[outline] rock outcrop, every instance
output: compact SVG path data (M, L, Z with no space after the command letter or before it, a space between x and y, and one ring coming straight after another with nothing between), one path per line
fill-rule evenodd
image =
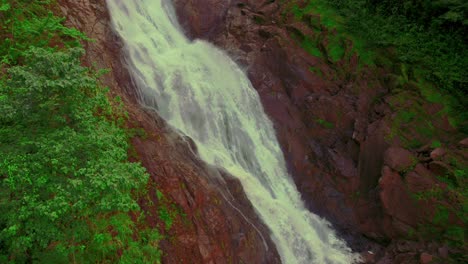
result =
M359 67L357 55L351 53L352 43L343 43L347 57L334 61L326 50L329 39L337 33L320 25L320 15L306 15L301 22L286 14L279 0L173 0L181 23L189 37L208 40L226 51L243 67L260 96L265 110L273 122L291 174L309 209L331 220L354 249L361 252L368 263L423 263L435 259L445 259L452 249L438 243L409 241L409 237L419 225L431 221L437 213L437 205L449 208L446 217L449 223L463 225L456 213L456 197L437 176L454 174L453 160L467 161L467 137L457 135L446 116L438 115L429 126L443 131L437 137L445 146L431 146L432 140L412 126L393 122L399 118L398 110L413 105L422 105L417 109L431 116L440 113L442 106L420 101L417 95L402 100L401 94L416 93L408 83L400 92L395 89L397 81L392 73L379 68ZM148 196L141 199L140 204L145 211L148 226L161 226L156 214L159 201L156 190L160 190L181 213L161 244L164 263L280 263L279 258L266 228L258 218L237 181L232 177L201 162L193 153L194 147L190 140L177 135L153 112L141 108L137 100L137 93L122 59L122 43L112 31L104 0L58 0L69 24L83 31L97 41L85 43L87 52L83 64L110 69L110 73L102 77L103 84L109 87L112 93L122 98L130 117L129 127L143 129L146 135L132 138L133 159L142 162L152 176L148 186ZM312 56L297 44L306 37L320 39L319 47L324 57ZM403 143L404 139L395 136L396 129L404 129L415 140L426 144L418 149ZM385 245L386 250L367 240L364 236Z
M143 135L132 138L133 151L130 153L135 161L141 161L151 175L148 185L148 195L139 200L146 217L146 223L152 227L164 227L158 217L158 190L166 197L178 213L170 229L159 228L165 233L160 245L164 253L162 263L279 263L280 259L267 229L256 215L240 184L235 178L205 164L196 157L189 139L184 138L177 134L153 112L144 109L137 103L137 94L122 58L122 42L112 31L109 15L104 0L82 0L78 1L58 0L59 4L69 26L78 28L95 41L85 43L86 53L83 64L101 69L105 68L111 71L101 78L103 85L108 86L113 95L121 97L129 114L129 127L144 130Z
M433 116L441 111L442 106L421 100L422 96L408 83L403 90L397 90L398 84L394 75L383 68L358 67L358 56L350 51L353 43L343 43L346 56L336 61L326 51L329 40L337 33L320 25L320 16L306 15L299 21L286 11L281 1L259 0L173 0L181 24L191 38L199 38L212 42L230 54L246 71L251 81L261 98L265 110L273 122L288 165L289 170L310 210L328 218L347 238L354 249L362 252L376 248L358 238L360 234L386 245L390 242L408 238L422 224L429 223L437 212L436 204L450 208L449 219L455 223L460 221L454 213L457 209L447 202L447 198L423 196L440 190L448 196L445 186L436 176L445 175L452 169L446 154L451 153L458 161L466 158L466 138L463 142L442 113L432 120L429 128L441 132L437 135L448 145L443 149L429 146L433 138L420 131L417 126L398 121L402 110L416 104L421 115ZM419 263L417 250L426 246L413 244L412 251L392 251L391 246L377 257L368 253L362 254L375 261L381 258L386 263ZM311 56L299 43L307 37L319 40L319 48L323 57ZM428 143L425 150L411 149L407 141ZM409 138L396 136L398 130L405 130Z

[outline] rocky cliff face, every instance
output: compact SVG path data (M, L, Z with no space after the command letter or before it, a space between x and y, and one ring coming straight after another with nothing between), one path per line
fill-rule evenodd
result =
M309 71L309 67L317 67L327 77L335 74L335 70L323 60L310 55L296 44L290 33L298 30L304 34L314 34L313 31L300 23L280 24L280 7L277 1L237 1L177 0L177 9L182 23L192 37L210 40L226 50L241 64L245 66L252 83L259 93L266 111L273 120L291 172L303 196L311 210L326 216L340 226L351 229L361 227L377 228L375 224L365 222L376 218L367 216L360 218L356 211L351 209L358 201L350 199L352 194L361 189L369 189L377 183L383 163L383 154L389 145L383 138L389 128L375 120L371 120L371 102L373 97L385 93L385 89L379 85L371 86L366 75L352 81L340 80L329 80ZM261 17L265 22L260 24L256 22L255 17ZM373 205L360 205L371 209ZM371 230L377 234L382 230Z
M154 112L141 108L137 102L135 89L122 59L122 43L112 31L108 13L104 0L83 0L77 1L59 0L62 12L67 19L69 25L78 28L96 41L86 43L86 57L82 60L85 65L109 69L110 73L102 76L102 83L110 88L112 94L122 97L129 115L128 127L144 129L144 136L134 137L131 142L134 148L131 154L136 161L141 161L151 175L151 179L148 185L148 195L139 201L146 215L147 224L153 227L160 226L165 236L160 245L164 253L163 263L279 263L280 261L274 245L270 239L268 230L258 218L238 182L234 178L204 164L193 153L190 141L174 133ZM161 202L156 189L162 193L176 213L171 229L165 228L158 217L158 208ZM224 180L228 183L219 183Z
M394 91L394 78L387 72L377 69L359 69L356 56L337 61L311 56L296 44L295 37L318 36L323 39L321 45L327 46L327 36L333 35L334 31L314 30L314 25L282 15L282 7L277 0L174 0L180 20L190 37L209 40L225 50L243 66L261 97L264 108L273 121L291 173L310 210L326 217L334 223L348 239L355 250L362 251L373 250L377 254L363 253L369 263L423 263L434 256L445 257L449 249L435 243L406 241L407 236L420 224L428 221L435 215L434 196L427 199L414 199L413 194L433 190L434 186L446 191L446 186L435 177L453 170L450 161L454 156L467 161L467 139L461 142L444 116L435 118L433 125L442 131L447 143L443 148L434 148L429 143L418 149L407 148L397 137L392 137L398 112L405 105L418 104L425 113L434 114L440 110L440 106L420 101L416 95L400 101L401 92ZM193 155L191 141L177 135L154 113L139 106L135 90L122 58L122 43L112 32L104 0L59 0L63 14L67 17L69 25L76 27L95 40L86 44L87 54L82 63L110 69L110 73L102 77L103 84L110 87L112 94L121 96L129 113L129 127L143 129L145 136L134 137L131 143L134 147L133 158L142 162L152 176L148 186L149 194L139 202L146 212L148 225L164 227L157 215L158 202L156 189L160 190L180 213L161 245L164 252L163 263L279 263L279 257L265 227L257 217L237 181L204 164ZM456 199L447 191L442 201L449 208ZM379 247L368 241L360 239L361 234L388 247L380 252ZM450 222L460 224L460 219L450 211L448 217ZM229 184L220 184L212 174L218 174ZM406 128L418 138L422 133Z
M312 56L297 44L297 40L311 35L323 40L320 44L322 48L327 46L328 37L337 33L310 22L321 18L308 16L302 22L287 14L280 1L262 0L174 0L180 21L190 37L208 40L225 50L243 66L261 98L265 110L273 121L291 173L304 199L311 210L330 219L349 239L355 250L364 251L375 247L356 238L361 234L385 245L392 244L377 256L365 253L369 263L381 259L381 263L418 263L421 252L425 250L440 256L434 243L411 243L403 249L398 245L420 226L430 222L436 213L435 200L441 205L451 209L450 191L435 177L452 170L444 149L436 149L430 146L431 137L424 137L424 131L418 131L417 127L394 122L408 105L417 105L423 115L435 115L442 106L421 100L421 96L408 87L401 91L395 90L395 80L390 72L377 68L359 68L355 54L334 62L329 56L322 58ZM446 147L455 159L466 160L466 146L457 142L463 139L447 121L447 117L442 114L432 119L431 125L447 143ZM419 140L429 144L417 149L410 149L395 133L399 129L407 131L412 140ZM445 191L446 198L415 199L414 194L427 193L434 189ZM454 212L459 209L454 206L448 213L449 222L463 224ZM346 52L351 51L352 43L345 43Z

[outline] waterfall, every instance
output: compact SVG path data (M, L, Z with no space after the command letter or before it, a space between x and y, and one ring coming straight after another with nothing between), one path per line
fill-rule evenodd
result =
M300 195L287 171L285 161L276 136L272 123L264 112L259 96L242 70L222 51L207 42L198 40L190 41L185 37L177 20L170 0L107 0L114 29L123 40L130 72L141 94L141 103L156 110L173 128L193 139L197 146L198 153L201 159L214 166L221 167L239 179L248 198L261 218L269 229L283 263L311 264L338 263L348 264L356 261L357 257L335 233L327 221L309 212L305 207Z

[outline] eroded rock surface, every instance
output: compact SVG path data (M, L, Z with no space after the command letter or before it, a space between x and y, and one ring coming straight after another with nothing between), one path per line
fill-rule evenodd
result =
M320 25L320 15L307 15L300 22L285 11L281 1L261 0L173 0L181 24L191 38L200 38L215 44L230 54L246 71L251 81L261 98L265 110L274 123L290 172L310 210L327 218L340 230L355 250L361 251L369 263L419 263L418 248L426 247L415 243L407 253L393 250L391 244L384 252L369 254L367 250L375 250L375 245L358 238L363 235L385 245L398 239L405 239L421 225L432 221L436 211L434 203L450 208L449 219L454 223L461 220L453 213L458 209L451 206L448 198L422 197L428 193L441 190L448 195L443 183L436 176L450 174L452 168L447 153L460 160L466 159L466 141L451 126L446 116L440 113L442 106L421 100L422 95L409 83L398 91L395 75L380 68L359 68L357 55L350 52L353 43L344 43L346 57L334 62L326 52L329 37L337 33ZM435 116L430 126L441 133L437 137L443 138L450 150L436 149L430 145L432 138L425 136L417 126L397 122L401 109L407 109L416 104L421 115ZM315 57L306 52L298 43L307 36L320 40L319 48L325 58ZM412 149L402 140L427 143L424 150ZM397 130L405 130L410 139L396 136Z

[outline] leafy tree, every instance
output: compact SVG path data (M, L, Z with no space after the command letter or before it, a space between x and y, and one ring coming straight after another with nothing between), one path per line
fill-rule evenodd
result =
M148 179L144 169L139 164L127 162L127 133L111 119L112 108L106 96L105 90L101 89L94 78L89 74L88 69L81 66L79 60L83 50L73 48L68 52L53 52L39 48L32 48L25 53L25 65L12 67L8 71L9 75L0 85L0 180L0 217L2 253L19 262L41 258L45 250L64 256L97 248L85 248L91 241L114 238L104 228L93 227L92 223L115 213L113 228L131 228L119 233L120 236L131 237L133 224L125 213L140 208L131 196L132 190L141 190ZM120 247L111 243L111 248L100 248L102 254L112 251L116 255L116 250Z
M128 162L127 154L129 133L122 126L126 114L119 102L110 102L107 92L97 82L98 75L87 68L81 66L80 59L84 51L78 41L87 39L85 35L75 29L65 27L62 23L64 19L54 16L50 10L56 8L53 0L32 1L26 0L0 0L0 263L69 263L100 263L104 262L137 263L158 263L160 258L158 244L161 237L157 229L147 228L141 221L145 219L136 201L136 194L144 192L149 177L140 164ZM136 220L129 217L129 211L140 217Z
M22 53L29 49L30 46L49 48L56 46L77 47L80 45L79 40L87 39L85 35L76 29L65 27L62 23L65 19L53 15L50 9L55 1L51 0L34 1L26 0L0 0L0 40L0 62L8 64L15 65L22 56Z

